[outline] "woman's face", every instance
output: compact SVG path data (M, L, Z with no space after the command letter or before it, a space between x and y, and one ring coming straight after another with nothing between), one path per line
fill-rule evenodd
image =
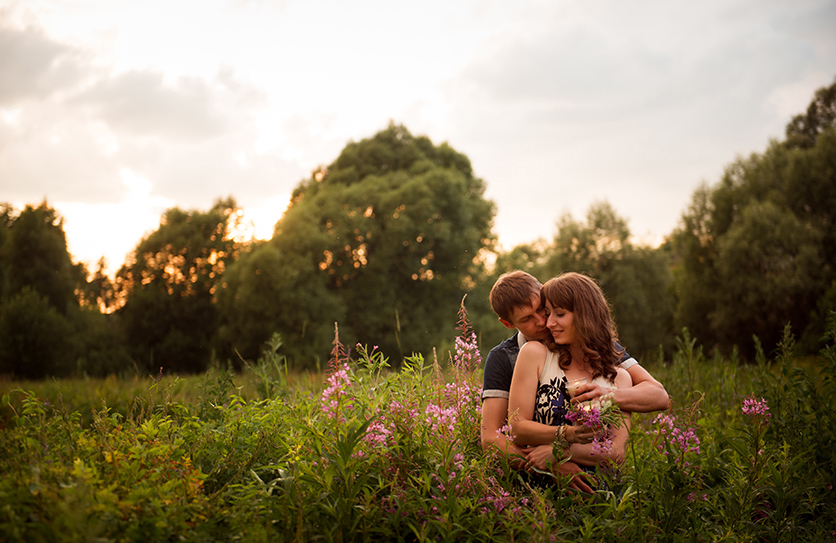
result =
M547 321L546 326L551 333L556 343L563 345L569 345L575 340L574 313L561 308L552 306L547 299L545 304L546 308Z

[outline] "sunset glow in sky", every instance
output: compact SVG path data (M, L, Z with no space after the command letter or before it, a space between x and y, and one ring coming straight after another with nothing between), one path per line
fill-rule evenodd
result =
M372 136L393 121L467 155L499 208L494 229L504 247L554 235L554 222L566 211L581 219L592 202L608 199L639 239L658 240L672 231L700 182L716 183L734 157L763 151L771 139L782 138L787 121L805 108L817 88L832 83L836 72L836 0L599 1L525 0L510 2L471 0L404 2L360 0L255 1L0 0L0 200L20 206L47 201L63 215L71 254L91 264L103 255L114 272L144 234L154 230L168 207L208 210L216 199L233 195L260 238L270 237L294 187L316 167L332 162L347 142Z

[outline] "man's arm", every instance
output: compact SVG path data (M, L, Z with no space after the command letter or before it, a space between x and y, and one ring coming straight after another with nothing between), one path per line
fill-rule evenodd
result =
M484 451L496 451L505 456L513 467L520 468L524 467L525 462L520 458L526 456L525 452L515 445L502 431L506 424L508 399L499 397L492 397L483 399L481 417L481 444Z
M646 412L666 410L670 407L670 401L664 386L653 378L649 372L636 363L626 370L630 375L633 383L632 387L622 389L612 390L602 387L595 383L588 383L580 386L575 396L571 401L573 404L598 398L611 392L613 393L613 400L623 411L634 412Z

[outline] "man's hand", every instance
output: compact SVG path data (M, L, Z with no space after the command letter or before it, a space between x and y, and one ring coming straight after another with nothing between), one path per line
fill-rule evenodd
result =
M523 451L526 455L527 462L524 468L528 471L535 468L541 471L552 471L552 467L555 463L555 459L553 453L553 444L545 444L537 446L523 449Z
M567 488L586 493L592 493L593 491L590 485L589 475L585 472L573 461L567 460L558 466L556 472L553 467L556 463L553 453L553 446L550 444L522 449L526 454L527 462L524 468L528 471L534 468L541 471L549 471L555 473L556 477L563 478L567 477L571 480Z
M592 383L586 383L579 386L576 391L574 397L570 400L573 405L587 401L600 398L613 392L613 389L608 387L604 387L594 382Z
M574 462L567 460L558 467L557 477L568 477L572 478L567 488L587 493L592 493L593 491L589 484L590 480L588 479L589 475L585 472Z

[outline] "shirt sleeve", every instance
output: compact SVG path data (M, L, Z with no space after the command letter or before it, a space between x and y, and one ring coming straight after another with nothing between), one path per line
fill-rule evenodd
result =
M620 368L627 370L633 366L638 364L638 362L632 357L622 361L619 365Z
M615 343L616 350L620 353L619 363L619 367L626 370L639 363L633 358L632 358L623 346L617 342Z
M482 398L483 402L485 398L508 398L513 370L506 350L498 346L491 350L487 358L485 365Z

